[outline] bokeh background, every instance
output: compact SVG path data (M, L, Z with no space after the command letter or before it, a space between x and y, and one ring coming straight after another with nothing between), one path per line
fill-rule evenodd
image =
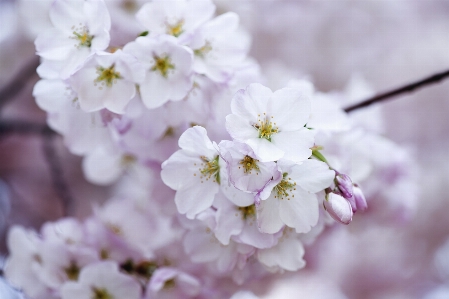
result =
M354 113L362 115L366 122L381 122L379 132L409 152L416 177L412 186L404 186L394 193L397 201L406 203L412 200L416 202L406 219L396 211L386 213L382 205L371 202L375 208L364 215L358 215L349 226L336 225L326 230L314 244L306 249L307 267L297 273L280 275L278 280L263 298L398 298L417 298L436 299L449 298L449 219L448 214L449 156L449 81L448 80ZM272 88L279 88L292 78L309 78L321 92L345 91L355 80L374 93L389 90L449 68L449 0L361 0L357 1L331 0L298 1L268 0L216 0L219 12L234 11L240 15L242 25L252 36L251 54L257 61ZM89 215L93 202L101 202L109 197L110 189L89 184L83 177L80 165L81 158L71 155L65 148L60 138L56 137L49 141L38 134L0 134L0 253L4 258L7 254L5 240L8 229L13 223L38 228L45 222L55 220L62 216L62 204L53 186L48 162L45 157L45 142L52 142L62 163L63 175L69 182L70 191L76 199L71 210L73 216L82 218ZM33 41L37 33L45 26L45 1L33 0L0 0L0 90L4 89L21 69L35 59ZM23 88L13 96L0 98L0 121L22 120L45 124L46 115L35 105L31 90L39 77L33 75L24 82ZM0 299L12 295L2 283L0 287Z

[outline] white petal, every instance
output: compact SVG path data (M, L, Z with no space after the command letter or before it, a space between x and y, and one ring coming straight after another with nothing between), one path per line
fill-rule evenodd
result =
M81 109L87 112L97 111L104 108L104 98L105 90L99 86L95 86L95 81L98 76L94 67L88 67L82 69L73 75L71 81L73 89L77 92L80 105Z
M190 154L183 150L178 150L167 160L162 164L161 177L164 183L171 188L175 190L178 190L185 187L200 183L199 177L193 174L198 171L198 168L201 162L199 155L194 155ZM196 162L198 166L194 166Z
M181 148L187 151L198 154L198 157L203 156L210 157L211 153L215 153L216 151L213 146L212 143L207 135L207 132L205 128L200 126L195 126L188 129L180 136L178 143Z
M315 194L311 194L298 187L297 186L297 190L293 192L294 197L291 197L290 200L285 198L279 201L279 213L282 220L287 226L295 228L297 233L305 233L310 231L311 227L317 225L319 213L318 202Z
M305 266L305 262L303 258L305 252L304 248L302 244L298 239L289 237L291 238L285 238L276 246L272 248L268 249L259 250L257 256L259 261L269 267L275 267L277 266L283 269L290 271L297 271Z
M273 116L277 126L283 131L292 131L301 129L307 122L309 118L311 110L311 101L301 90L293 88L283 88L273 93L272 99L269 103L270 107L270 114Z
M252 123L257 123L258 115L267 112L267 104L272 95L272 91L268 88L262 85L257 83L253 83L248 86L245 90L239 90L234 96L231 103L231 107L232 113L240 116Z
M33 91L33 95L36 99L36 102L40 108L48 112L61 112L68 99L65 94L67 91L67 85L63 81L59 80L40 80L35 84Z
M210 180L209 181L203 180L203 183L196 184L189 186L185 186L177 191L175 197L175 201L178 211L182 214L186 214L186 218L192 219L199 213L203 211L212 206L213 201L215 196L219 190L219 184Z
M240 116L234 114L226 115L226 129L231 136L233 138L239 141L244 142L251 138L258 138L258 131L252 126L248 120Z
M253 150L259 161L264 162L276 161L284 157L284 151L279 147L273 143L264 138L253 138L246 141L246 142Z
M315 160L307 159L300 165L293 167L290 176L300 187L309 192L316 193L330 186L335 176L335 172L329 169L329 166L323 162Z
M174 86L170 86L170 82L165 78L158 74L154 72L147 72L147 76L144 82L140 85L140 89L142 100L147 108L152 109L156 108L161 106L169 100L170 90Z
M191 231L187 233L184 239L183 243L185 251L190 257L193 262L209 262L217 259L221 252L220 248L222 245L215 238L211 233L206 233L205 228L202 232L195 231Z
M104 185L110 184L119 178L123 170L120 163L121 159L121 156L112 154L99 150L84 157L82 164L83 171L85 175L87 180L95 184Z
M304 128L297 131L284 132L280 132L272 136L272 143L285 152L283 158L296 162L301 162L307 159L311 156L312 152L310 148L314 146L314 133L310 130Z
M115 113L120 114L124 114L126 106L129 102L135 95L136 91L135 84L131 82L127 81L123 79L119 79L110 87L105 87L105 100L104 104L107 109Z
M280 218L279 209L279 201L272 196L270 196L267 200L262 200L257 208L257 218L258 226L261 232L266 233L272 234L276 233L281 230L284 224Z

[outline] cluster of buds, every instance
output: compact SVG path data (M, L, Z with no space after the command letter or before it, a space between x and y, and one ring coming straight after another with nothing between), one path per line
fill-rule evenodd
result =
M352 220L353 214L359 210L363 212L367 209L367 204L366 199L361 189L358 185L353 183L351 179L348 175L336 172L336 175L334 181L335 185L335 189L328 188L325 190L326 194L323 206L332 218L339 222L348 225Z
M335 185L333 189L329 187L325 189L325 199L323 203L324 208L333 219L345 225L349 224L352 220L353 214L357 212L358 210L364 212L367 208L367 201L360 187L352 181L350 177L346 174L341 173L331 167L327 160L319 150L323 148L316 145L313 149L313 157L329 165L330 169L335 171L334 185Z

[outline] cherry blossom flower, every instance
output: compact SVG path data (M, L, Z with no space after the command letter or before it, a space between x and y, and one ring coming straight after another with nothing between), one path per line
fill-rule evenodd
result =
M267 233L276 233L285 225L295 228L298 233L305 233L310 231L311 227L316 225L318 220L318 202L315 193L320 191L329 186L334 178L335 174L325 163L314 160L306 160L300 165L284 160L280 160L278 165L282 173L282 179L272 190L268 198L259 202L257 208L257 212L258 224L261 231Z
M260 84L251 84L244 90L238 91L234 97L231 104L232 113L226 117L226 127L230 135L235 139L249 145L254 151L259 160L263 162L274 161L278 160L282 158L298 162L305 161L311 154L311 148L314 142L314 133L304 127L308 120L310 113L310 100L305 92L299 89L289 88L281 89L273 93L270 89Z
M238 31L239 18L235 13L229 12L217 17L203 25L195 34L191 41L189 42L189 46L194 50L195 58L193 67L194 71L200 74L204 74L214 81L219 82L225 82L231 79L234 73L246 58L249 47L249 37L241 31Z
M246 144L235 141L234 142L228 141L222 141L219 145L220 153L226 163L229 181L238 189L242 191L256 193L260 191L271 181L273 177L277 176L278 169L275 162L260 162L252 149Z
M185 131L181 136L179 140L179 145L181 149L176 152L166 161L162 165L161 177L165 184L176 191L175 202L177 206L179 213L184 214L192 220L198 213L203 211L212 205L215 195L219 191L221 179L220 174L220 158L216 149L213 144L207 136L207 131L202 127L196 126Z
M196 29L213 16L215 9L214 4L209 0L155 0L142 6L136 15L137 19L150 33L153 36L164 34L170 35L184 40L188 38Z
M54 27L45 31L38 36L35 43L38 55L46 59L65 62L60 74L63 79L67 78L81 67L88 57L94 53L104 50L109 46L109 30L111 25L110 17L104 1L100 0L56 0L52 5L50 11L50 18Z
M146 76L140 87L140 94L145 105L150 109L159 107L169 100L178 101L184 98L193 86L192 68L193 58L193 53L191 49L177 44L177 40L173 37L169 36L161 36L154 38L148 37L140 37L134 42L129 43L124 47L124 51L135 56L146 70Z
M87 112L97 111L104 108L118 114L123 114L126 106L129 102L136 94L136 88L135 84L143 81L144 77L144 68L134 57L120 50L113 53L100 53L95 55L76 73L71 77L71 84L74 90L78 95L78 99L81 109Z

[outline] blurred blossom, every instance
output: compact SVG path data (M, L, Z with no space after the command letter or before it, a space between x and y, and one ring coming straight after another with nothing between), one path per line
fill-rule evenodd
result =
M7 284L24 291L30 299L57 299L129 297L139 299L197 298L238 299L274 298L359 299L449 298L449 225L447 214L448 156L448 82L427 88L390 103L382 103L346 114L343 108L381 92L442 70L449 65L449 5L443 1L300 1L278 0L261 1L191 0L0 0L0 86L37 54L41 64L37 71L40 80L29 78L26 86L15 97L0 99L1 121L20 120L46 124L62 136L53 138L57 154L61 156L61 173L56 173L74 192L74 217L61 217L58 187L52 187L49 163L40 151L43 136L19 134L0 136L0 221L1 251L7 255L4 270L7 281L0 277L0 299L20 299L24 297Z

